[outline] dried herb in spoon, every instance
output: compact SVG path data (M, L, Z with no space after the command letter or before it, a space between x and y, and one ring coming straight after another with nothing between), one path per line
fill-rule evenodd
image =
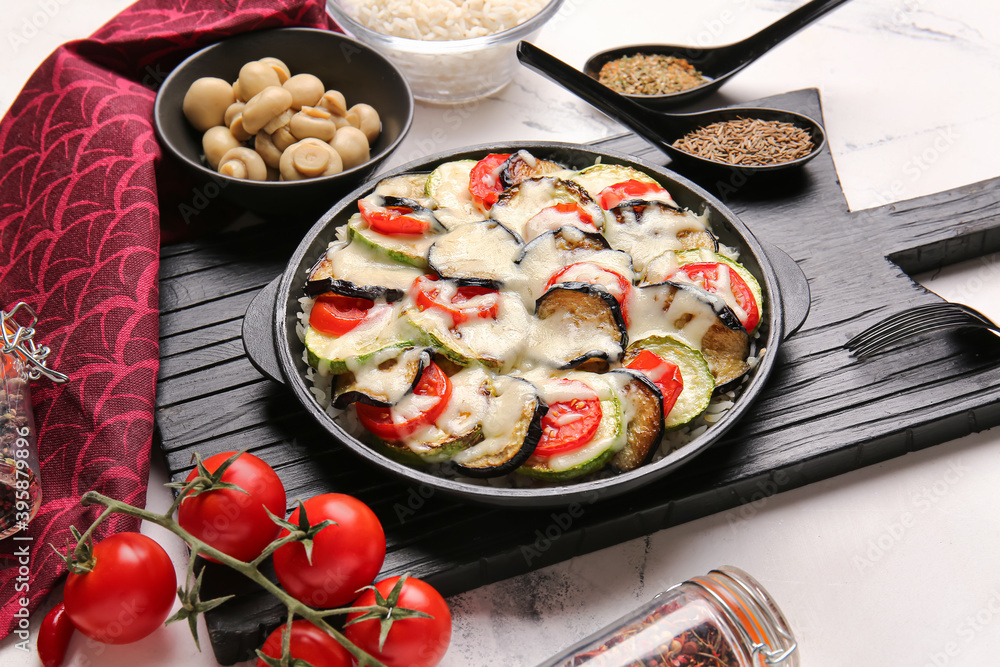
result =
M625 56L605 63L599 73L599 82L617 92L624 94L655 95L674 93L700 86L708 80L699 71L686 60L672 56L655 54L637 54L632 56Z
M672 147L696 156L729 165L764 166L787 162L807 156L813 151L814 145L807 131L790 123L779 121L768 121L757 119L740 118L733 120L713 123L690 132L674 142Z

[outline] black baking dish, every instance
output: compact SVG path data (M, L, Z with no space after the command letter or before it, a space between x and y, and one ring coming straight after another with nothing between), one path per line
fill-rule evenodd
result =
M541 158L553 160L576 169L601 161L629 165L655 176L671 193L677 203L697 213L707 212L709 224L722 243L740 250L740 260L757 278L764 294L765 306L757 344L767 350L753 370L736 404L705 433L658 461L612 477L534 488L512 488L475 484L439 476L389 460L349 434L315 402L305 378L306 364L302 357L303 347L295 331L307 271L335 238L335 229L346 222L360 198L371 192L377 180L362 185L323 215L304 237L290 259L283 274L260 293L248 309L243 326L244 346L253 364L266 375L287 385L308 413L339 442L370 463L411 483L422 484L462 499L502 506L535 507L563 505L581 501L591 502L630 491L662 477L720 441L725 432L740 419L752 414L751 405L765 384L772 369L782 340L795 331L805 318L809 308L808 284L795 262L774 246L764 247L724 204L695 184L663 167L620 153L558 142L514 142L482 145L436 155L401 166L377 179L407 172L427 172L443 162L464 159L478 159L487 154L524 149Z

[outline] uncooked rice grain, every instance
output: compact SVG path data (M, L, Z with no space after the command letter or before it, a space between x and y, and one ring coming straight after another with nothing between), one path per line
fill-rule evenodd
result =
M498 33L515 27L539 13L549 0L352 0L343 4L359 23L374 31L402 38L430 41L445 41L467 39Z

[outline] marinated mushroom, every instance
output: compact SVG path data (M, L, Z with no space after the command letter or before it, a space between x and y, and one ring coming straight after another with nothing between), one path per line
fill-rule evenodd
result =
M255 134L259 131L268 123L290 108L292 101L291 93L280 86L268 86L247 101L242 115L244 128L251 134Z
M381 127L379 115L373 107L367 104L359 103L351 107L347 112L346 117L350 124L364 132L370 144L378 137Z
M229 150L224 154L219 163L218 172L223 175L235 178L257 181L264 181L267 177L267 168L262 157L252 149L240 146Z
M331 119L331 113L322 107L303 106L301 110L293 115L288 125L291 132L297 139L312 137L328 142L334 139L337 128Z
M290 146L298 141L286 125L279 128L270 134L272 143L282 152Z
M228 127L220 125L208 129L204 134L202 138L202 145L204 154L207 162L213 169L217 169L218 165L225 154L231 149L240 147L241 143L230 131Z
M233 136L242 142L248 141L252 135L244 127L243 117L242 113L238 113L233 117L231 122L228 124L228 128Z
M237 115L241 114L245 106L245 102L236 101L227 108L224 114L224 124L227 126L231 125L232 121Z
M273 68L278 77L279 83L282 84L289 79L291 75L290 70L286 64L278 58L272 57L266 57L257 61Z
M311 74L306 74L302 73L291 77L281 85L292 94L293 99L292 108L298 110L305 106L316 106L324 94L325 88L321 80L317 77Z
M322 107L329 111L333 116L340 117L345 117L347 110L346 99L342 92L335 90L328 90L323 95L318 104L318 106Z
M271 134L264 132L259 132L255 137L254 149L260 154L266 165L271 168L277 169L279 165L282 152L273 142Z
M296 114L290 108L268 122L261 130L270 134L275 132L279 129L288 126L292 118Z
M330 144L342 158L344 170L349 169L364 163L370 159L370 148L367 138L361 130L352 126L349 126L338 130Z
M203 77L194 81L185 94L182 104L183 113L189 122L199 131L204 132L210 128L219 125L223 125L226 110L235 100L231 85L223 79L212 77Z
M258 61L246 63L240 70L238 80L240 93L249 100L269 86L281 86L278 74L272 66Z
M288 181L329 175L340 173L343 169L343 163L339 154L327 143L314 138L306 138L290 146L283 152L280 160L279 169L282 180Z

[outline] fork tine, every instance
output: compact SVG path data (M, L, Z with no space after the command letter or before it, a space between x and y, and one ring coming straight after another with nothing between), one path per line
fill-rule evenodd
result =
M937 317L926 319L909 328L900 328L893 331L884 332L881 336L870 337L847 348L858 358L867 356L897 342L925 333L937 330L964 326L979 327L986 327L986 324L966 314L943 314Z
M908 310L899 312L886 318L858 334L846 343L846 347L862 344L871 338L912 324L916 324L942 312L952 311L944 304L929 304Z

